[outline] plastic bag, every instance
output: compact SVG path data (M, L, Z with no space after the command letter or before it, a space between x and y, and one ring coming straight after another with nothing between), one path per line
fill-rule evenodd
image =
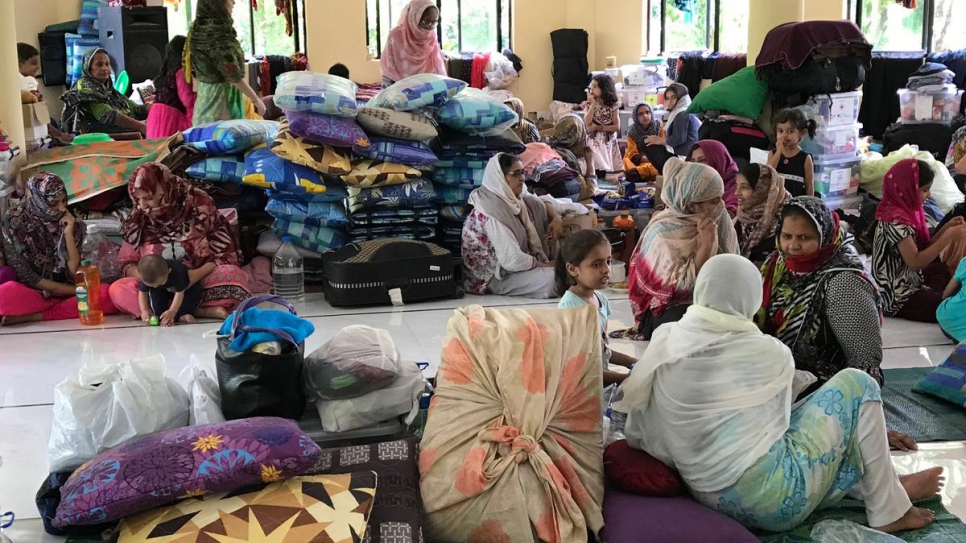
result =
M306 357L303 377L307 396L311 399L335 400L353 398L384 388L395 380L400 370L399 353L388 331L361 325L354 325L343 328L330 340Z
M119 254L120 246L112 242L94 225L87 225L87 230L82 247L82 260L88 260L98 267L102 282L111 282L121 277L121 267L119 263Z
M218 383L201 364L196 357L192 355L188 366L184 368L179 376L179 381L188 393L190 402L189 425L194 426L224 422L225 418L221 409L221 395Z
M845 520L824 520L815 525L811 533L811 538L819 543L903 543L903 540L891 535Z
M77 379L66 379L55 388L52 425L48 448L49 472L73 470L102 452L133 439L166 429L185 427L189 421L189 396L176 381L165 375L164 357L157 355L146 359L98 367L82 366Z
M498 52L492 52L488 63L484 71L484 75L489 89L499 90L507 88L519 78L517 70L513 67L513 63L505 56Z
M355 117L357 113L356 93L359 87L350 80L338 76L306 71L291 71L277 77L278 84L274 97L275 104L284 111L309 111L320 114L348 117Z
M356 398L330 401L320 400L316 403L322 427L326 432L342 432L370 426L408 413L414 417L418 408L419 397L426 389L426 383L418 366L412 363L405 363L400 365L400 374L394 381L384 388Z

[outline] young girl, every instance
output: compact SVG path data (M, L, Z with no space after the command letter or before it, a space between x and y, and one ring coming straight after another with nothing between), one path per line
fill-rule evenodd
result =
M801 196L815 196L813 182L814 168L811 156L800 149L800 143L806 134L814 138L817 125L815 121L807 119L802 111L795 109L782 109L775 118L776 130L776 148L769 157L768 164L784 177L786 190L794 197Z
M955 242L963 240L966 235L966 224L961 216L952 219L931 238L922 204L929 198L934 174L928 163L914 159L906 159L896 163L886 174L883 187L883 196L877 209L872 256L872 269L881 292L883 309L886 315L922 322L937 322L937 309L943 299L943 290L951 280L950 268L939 259L941 255L949 257L946 250ZM959 262L950 262L953 267Z
M17 43L19 72L21 76L21 101L24 105L43 101L43 97L40 92L37 77L40 73L40 64L41 60L39 52L35 47L25 43ZM51 123L48 127L48 133L56 143L65 145L73 142L73 135L63 132Z
M765 261L776 249L776 233L782 208L791 198L784 186L783 178L770 166L754 163L750 163L741 169L737 179L736 194L738 202L738 208L735 223L741 255L759 265Z
M600 74L593 77L588 98L589 106L584 118L587 128L590 147L593 153L593 167L597 172L598 178L603 177L602 173L622 170L622 162L617 141L620 125L618 109L619 101L613 80L609 76Z
M611 247L609 241L601 232L594 230L581 230L564 239L555 263L555 278L557 291L562 297L557 308L579 307L587 304L595 306L598 310L603 346L603 364L604 384L621 383L627 375L606 370L607 364L611 363L630 368L636 363L636 359L623 353L612 351L608 345L607 322L611 314L609 300L596 289L607 288L611 262Z

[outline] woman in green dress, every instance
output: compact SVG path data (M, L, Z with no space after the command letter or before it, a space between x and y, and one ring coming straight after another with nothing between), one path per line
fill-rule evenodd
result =
M134 102L116 90L113 86L111 60L106 50L97 48L88 52L83 59L83 74L71 90L63 95L64 109L62 120L64 130L72 133L89 132L105 132L109 133L132 132L146 133L146 120L149 107Z

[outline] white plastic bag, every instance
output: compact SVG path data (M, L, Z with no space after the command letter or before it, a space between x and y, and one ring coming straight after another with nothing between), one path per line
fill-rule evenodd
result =
M824 520L815 525L811 533L811 538L819 543L903 543L903 540L891 535L845 520Z
M73 470L99 453L135 438L166 429L182 427L189 423L189 397L178 383L165 375L164 357L157 355L146 359L102 366L82 366L77 379L67 379L55 387L52 427L48 447L48 461L50 472Z
M305 357L303 368L303 379L306 395L309 399L337 400L358 397L383 388L393 382L400 373L400 355L388 331L361 325L353 325L344 328L326 343Z
M418 366L413 363L403 363L400 367L400 374L390 385L383 389L352 399L330 401L320 400L316 403L322 427L326 432L342 432L370 426L405 414L415 415L421 393L426 389L426 383Z
M219 423L226 420L221 409L221 396L218 383L202 366L198 359L192 354L189 366L185 367L179 376L179 381L189 395L190 408L189 415L189 425L192 426Z
M514 67L512 62L505 56L497 51L490 54L490 58L488 63L484 70L484 75L488 88L496 90L506 89L519 78L519 74Z

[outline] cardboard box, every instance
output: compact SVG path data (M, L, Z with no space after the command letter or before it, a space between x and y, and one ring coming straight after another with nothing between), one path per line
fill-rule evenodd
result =
M48 136L48 125L51 121L49 111L46 104L42 102L31 104L26 104L22 106L22 110L24 121L24 127L25 141L29 142L41 139Z

